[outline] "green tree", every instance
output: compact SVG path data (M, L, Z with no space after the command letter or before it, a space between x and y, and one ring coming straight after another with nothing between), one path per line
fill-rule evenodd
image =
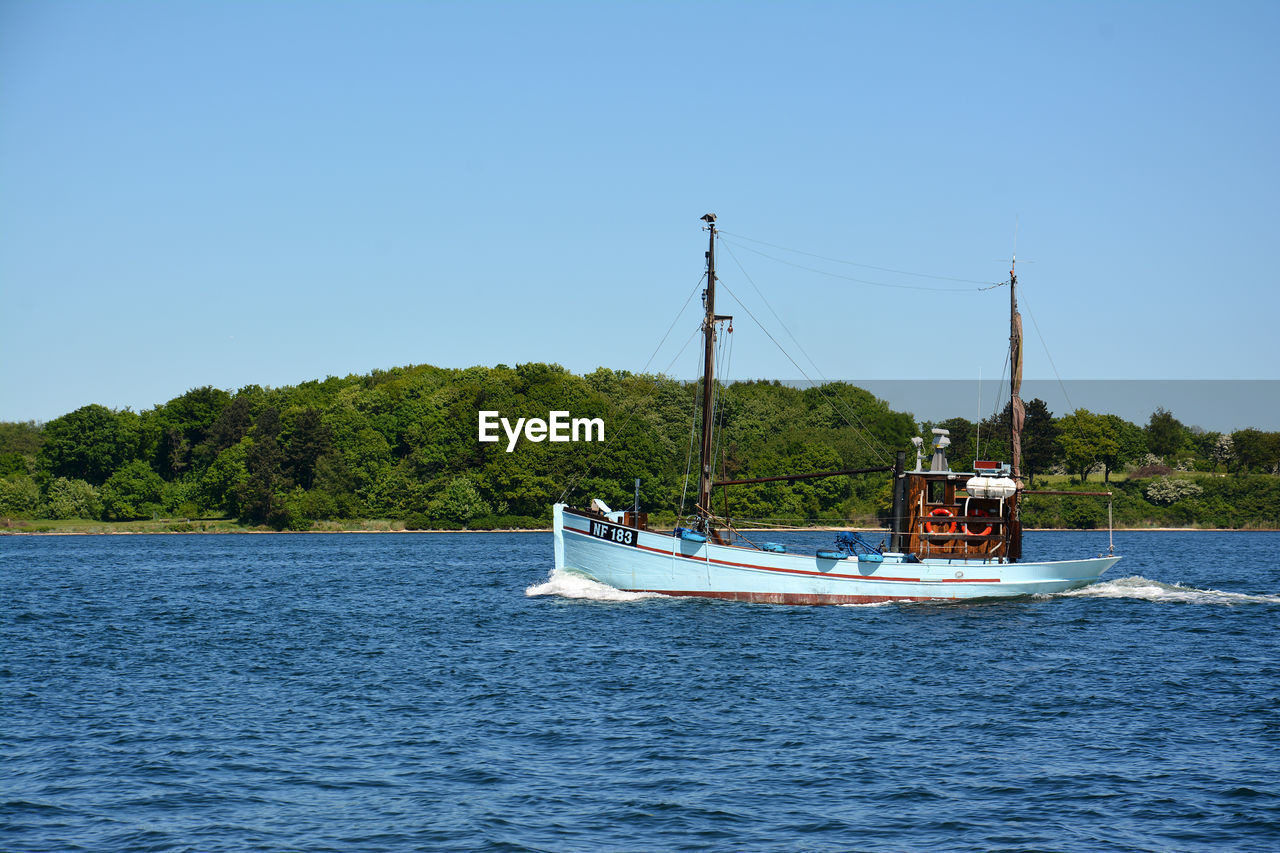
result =
M1068 468L1079 476L1082 483L1087 481L1089 469L1106 458L1113 458L1120 453L1120 444L1114 433L1114 427L1102 416L1081 408L1058 420L1058 442Z
M27 456L36 456L43 442L42 428L33 421L26 422L0 422L0 452L11 452Z
M1215 472L1219 464L1226 464L1229 471L1230 463L1236 459L1232 434L1219 434L1214 442L1209 455Z
M204 508L217 510L236 517L241 515L239 501L241 490L249 479L247 460L251 441L246 438L222 451L200 476L198 493L200 503Z
M1060 457L1058 442L1058 430L1052 414L1044 400L1035 398L1025 404L1026 417L1022 437L1022 471L1026 473L1030 483L1034 485L1034 474L1047 472Z
M948 464L951 469L963 471L970 470L980 446L975 445L977 429L975 424L962 417L954 417L935 424L922 424L922 431L937 428L948 429L950 445L947 451Z
M429 514L437 519L462 525L475 518L491 514L491 506L483 499L471 478L463 476L451 479L442 492L430 505Z
M249 432L252 427L252 402L249 394L238 394L220 413L218 417L209 428L206 441L215 453L220 452L239 443Z
M98 519L101 515L101 505L97 491L89 482L59 477L49 482L46 492L42 516L53 519Z
M481 481L477 486L479 492L484 495L491 495L494 501L504 501L507 505L507 511L513 514L534 517L541 516L554 501L564 486L556 483L555 479L545 474L531 457L514 453L504 454L485 467Z
M415 479L409 465L399 464L381 469L376 479L361 489L358 496L369 513L376 517L398 518L412 512L418 512L428 504L427 487Z
M1280 466L1280 433L1262 431L1251 428L1236 431L1231 436L1235 457L1238 463L1238 472L1251 473L1272 473Z
M336 518L339 514L339 505L333 496L320 490L303 491L300 487L296 487L285 500L291 526L295 529L308 529L313 521Z
M850 492L849 477L841 476L797 481L790 485L790 492L800 503L803 517L814 518L835 508ZM806 441L793 448L782 466L789 472L808 473L837 470L841 467L842 460L832 447L819 441Z
M203 514L204 510L201 501L201 480L193 475L181 479L164 483L161 496L161 507L166 515L188 518L194 518Z
M1020 471L1033 483L1035 474L1047 471L1062 456L1058 440L1058 429L1052 414L1044 400L1035 398L1024 402L1025 419L1021 436L1021 456ZM1011 403L1006 403L999 414L982 421L980 434L981 444L980 452L984 458L1012 462L1011 435Z
M39 462L42 468L54 477L84 480L94 485L100 485L131 456L131 452L136 446L136 437L118 414L101 405L91 404L48 422L44 428L44 442L39 452Z
M160 510L164 481L146 462L136 460L123 466L109 477L100 491L104 517L110 520L128 520L148 517Z
M1108 436L1114 443L1113 450L1109 445L1100 452L1099 458L1104 464L1104 482L1109 482L1109 474L1129 463L1141 458L1148 452L1145 436L1141 428L1113 414L1105 414L1101 416Z
M0 422L0 477L16 474L33 474L35 470L35 460L43 441L42 430L36 423L30 422Z
M358 488L364 488L382 478L388 470L393 467L393 460L390 446L383 434L370 427L365 427L354 434L344 449L344 460L356 483Z
M240 487L237 496L241 519L252 523L282 526L284 503L281 493L289 486L279 471L283 457L278 438L281 428L279 412L273 406L261 410L256 419L246 457L247 479Z
M1150 452L1156 456L1166 459L1171 459L1189 443L1189 433L1186 427L1167 410L1162 407L1157 407L1150 417L1145 429L1147 446Z
M995 460L1012 461L1011 434L1011 404L1006 403L1001 412L985 419L980 423L977 438L981 440L979 450L984 459ZM1025 441L1024 444L1024 459L1023 464L1025 468ZM929 453L928 445L924 450Z
M40 488L33 478L25 474L13 474L0 479L0 515L29 518L37 516L40 503Z
M28 458L19 453L0 451L0 477L16 474L30 474L34 469L34 464L28 464Z
M166 479L173 479L181 475L189 466L191 454L191 446L181 431L174 428L164 430L159 434L155 464L163 472Z
M193 389L144 415L144 420L156 437L156 451L153 462L156 469L167 479L174 479L195 464L202 467L211 461L213 454L203 449L211 430L231 401L229 392L207 386Z
M288 476L305 490L310 490L315 482L318 460L331 449L331 432L323 422L321 414L317 409L307 408L297 414L285 436L284 469Z

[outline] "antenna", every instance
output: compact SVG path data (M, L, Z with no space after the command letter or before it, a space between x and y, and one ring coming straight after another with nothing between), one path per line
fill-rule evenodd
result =
M1010 276L1011 280L1016 281L1015 277L1016 263L1016 254L1020 215L1015 214L1015 225L1013 239L1013 250L1012 254Z
M980 365L978 369L977 412L976 428L974 453L975 461L981 458L980 449L980 435L982 418L981 391L982 372Z

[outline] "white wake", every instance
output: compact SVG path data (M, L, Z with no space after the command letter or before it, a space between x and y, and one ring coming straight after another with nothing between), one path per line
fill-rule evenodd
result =
M1231 606L1241 604L1280 604L1280 595L1252 595L1191 587L1178 584L1168 584L1136 575L1056 594L1066 597L1128 598L1160 602L1176 602L1198 604L1210 604Z
M524 593L530 597L553 595L565 598L612 602L622 602L661 597L658 593L622 591L573 572L553 568L546 582L529 586Z
M1179 584L1169 584L1136 575L1100 583L1075 590L1049 595L1043 598L1065 597L1120 598L1151 601L1230 606L1253 604L1280 604L1280 594L1266 595L1253 595L1192 587ZM599 582L572 571L553 569L545 582L528 586L524 593L529 597L558 596L563 598L606 602L626 602L663 597L659 593L623 591ZM848 607L883 607L906 602L884 601L864 604L842 605ZM938 602L918 602L926 605Z

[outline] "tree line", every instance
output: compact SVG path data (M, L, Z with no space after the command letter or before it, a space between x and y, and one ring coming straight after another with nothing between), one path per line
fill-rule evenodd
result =
M670 520L691 511L698 470L691 423L698 408L699 384L602 368L580 377L553 363L459 369L413 366L275 388L248 386L233 392L202 386L142 413L90 404L46 423L0 423L0 515L15 518L115 520L224 517L279 529L306 529L319 520L373 518L400 519L410 527L546 527L552 502L562 497L581 503L595 496L615 506L630 506L637 477L642 508ZM976 451L985 458L1008 459L1009 409L977 424L962 418L922 424L857 387L842 382L801 389L769 381L731 383L718 390L717 458L723 477L740 479L884 465L915 436L937 426L951 430L953 468L968 467ZM1031 400L1023 438L1024 474L1068 473L1080 483L1125 469L1140 512L1157 515L1206 500L1193 472L1223 472L1239 478L1276 473L1280 463L1280 433L1248 429L1225 434L1190 428L1161 408L1143 426L1082 409L1056 418L1042 400ZM716 492L715 512L737 519L781 523L864 520L886 512L889 480L880 474L785 483L762 483ZM477 419L480 410L499 411L506 418L546 418L552 410L605 421L604 443L522 442L510 453L505 443L478 442Z

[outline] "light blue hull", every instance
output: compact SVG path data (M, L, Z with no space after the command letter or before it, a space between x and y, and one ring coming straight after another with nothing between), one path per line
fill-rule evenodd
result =
M787 604L852 604L899 600L951 600L1052 593L1078 588L1094 582L1121 558L1113 557L1068 561L1006 563L934 559L907 563L903 554L885 554L883 563L861 562L854 558L839 560L810 555L766 552L751 548L690 541L666 534L637 530L567 509L563 503L554 506L555 568L574 571L621 590Z

